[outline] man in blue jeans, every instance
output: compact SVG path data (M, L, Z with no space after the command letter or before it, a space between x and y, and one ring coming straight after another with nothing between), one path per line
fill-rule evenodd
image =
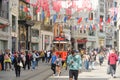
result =
M51 68L53 71L53 77L56 73L56 61L57 57L54 51L50 60L51 64Z
M73 80L73 76L74 78L74 80L78 80L78 77L79 71L82 67L82 62L81 58L79 54L76 54L76 51L72 50L70 55L68 56L67 60L67 64L69 67L69 80Z

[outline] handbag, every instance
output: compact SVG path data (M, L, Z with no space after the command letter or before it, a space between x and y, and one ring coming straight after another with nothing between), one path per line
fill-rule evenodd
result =
M21 67L23 67L23 63L20 61L17 65Z

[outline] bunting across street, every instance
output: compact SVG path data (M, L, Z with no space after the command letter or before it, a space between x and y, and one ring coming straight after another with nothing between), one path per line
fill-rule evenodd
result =
M87 31L89 27L89 30L96 30L96 26L95 28L96 25L94 23L88 24L84 24L82 22L88 23L88 22L93 20L94 18L93 19L93 14L91 12L95 11L95 8L97 5L96 1L98 0L26 0L26 2L27 2L32 5L32 6L36 8L36 13L40 12L41 14L41 19L44 20L48 20L52 15L53 23L56 22L57 19L63 17L62 19L64 23L68 22L66 21L69 20L74 16L74 19L76 19L77 26L78 25L79 25L83 24L83 26L85 26L85 27L81 29L86 29ZM109 24L111 24L112 21L116 21L117 18L118 8L117 8L114 6L110 8L109 11L111 15L107 16L105 20L102 18L94 19L98 22L97 24L99 25L99 29L103 30L101 29L103 29L103 25L104 23ZM75 16L73 14L76 13L80 14L81 13L85 11L88 12L88 16L85 17L81 16L77 15L79 16ZM29 12L29 10L25 5L24 10L25 12ZM62 11L63 9L65 13L63 13L65 14L61 16ZM51 15L51 11L54 11L55 13Z

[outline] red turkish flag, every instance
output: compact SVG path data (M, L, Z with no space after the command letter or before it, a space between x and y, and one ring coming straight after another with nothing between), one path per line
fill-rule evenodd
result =
M95 25L92 26L94 31L95 29L96 31L96 26Z
M72 5L71 6L72 8L76 8L77 6L75 2L76 1L72 1Z
M30 0L26 0L26 2L30 3Z
M103 28L102 23L99 23L100 30L104 29Z
M82 17L79 18L77 23L80 23L82 21Z
M77 12L79 12L84 9L82 8L77 8Z
M110 17L108 17L107 22L108 23L112 22L111 21Z
M27 6L24 7L24 12L28 12L29 11Z
M67 8L66 10L66 14L69 15L71 15L72 12L70 8Z
M57 11L55 12L60 12L61 6L61 2L59 1L53 1L53 10Z
M47 17L50 17L50 11L47 11Z
M103 19L104 18L100 17L100 23L103 22Z

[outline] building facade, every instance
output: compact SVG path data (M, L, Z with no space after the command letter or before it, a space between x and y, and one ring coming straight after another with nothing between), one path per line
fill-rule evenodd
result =
M117 35L118 33L117 38L117 45L118 43L117 47L119 52L120 52L120 12L118 12L117 19ZM118 3L117 8L118 6L118 11L120 11L120 4L119 6L120 2L119 0L117 0L117 5Z
M4 51L6 49L10 49L11 47L11 29L10 31L11 27L10 18L11 13L9 12L12 12L8 9L11 7L10 1L8 1L0 0L0 46L1 44L0 49Z

